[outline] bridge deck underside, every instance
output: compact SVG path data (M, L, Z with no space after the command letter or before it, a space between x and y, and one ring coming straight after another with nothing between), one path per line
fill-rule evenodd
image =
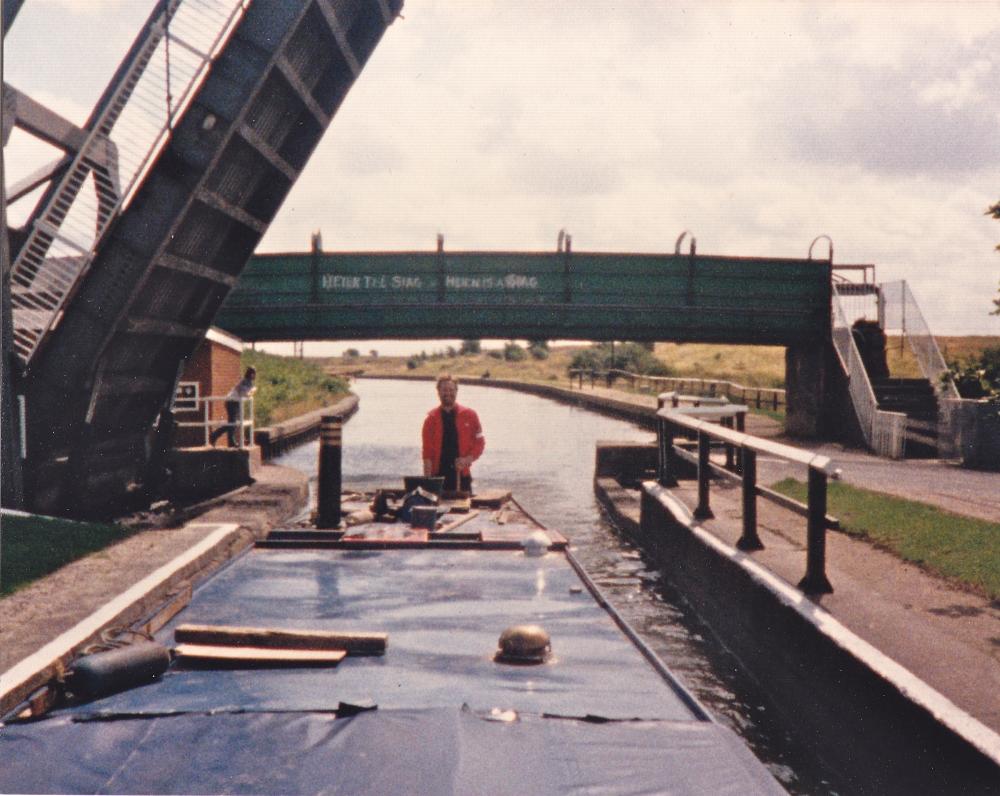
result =
M595 253L405 253L258 255L253 258L219 314L216 324L248 340L423 338L448 337L502 337L660 340L784 344L827 337L830 323L829 263L805 260Z

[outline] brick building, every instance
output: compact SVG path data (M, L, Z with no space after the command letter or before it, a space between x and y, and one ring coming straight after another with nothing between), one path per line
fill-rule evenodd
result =
M238 338L213 327L208 330L205 337L186 362L178 387L178 398L175 402L175 420L179 423L203 422L205 409L200 401L196 405L192 398L225 397L243 375L241 361L243 342ZM205 445L204 432L201 428L189 428L181 427L176 430L175 443L177 447L192 447ZM227 414L222 400L209 402L209 419L215 422L225 422Z

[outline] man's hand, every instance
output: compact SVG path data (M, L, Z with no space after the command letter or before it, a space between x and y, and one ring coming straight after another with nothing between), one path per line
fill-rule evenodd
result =
M455 461L456 471L460 473L464 472L467 468L471 467L473 461L472 457L467 456L465 457L458 457Z

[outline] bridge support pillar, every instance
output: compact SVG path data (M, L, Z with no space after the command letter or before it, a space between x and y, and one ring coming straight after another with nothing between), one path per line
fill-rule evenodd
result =
M786 351L786 431L790 436L812 439L823 437L827 428L827 416L830 410L829 381L829 343L815 342L787 346Z

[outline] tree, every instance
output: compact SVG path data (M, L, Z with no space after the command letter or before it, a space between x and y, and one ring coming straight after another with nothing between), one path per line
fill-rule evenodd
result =
M477 339L470 339L468 340L462 340L459 353L463 355L473 355L481 353L481 341Z
M1000 200L998 202L989 208L985 214L990 215L995 219L1000 220ZM992 301L995 307L995 309L990 313L994 315L1000 315L1000 295ZM996 248L1000 252L1000 244L998 244ZM998 288L998 294L1000 294L1000 288Z

